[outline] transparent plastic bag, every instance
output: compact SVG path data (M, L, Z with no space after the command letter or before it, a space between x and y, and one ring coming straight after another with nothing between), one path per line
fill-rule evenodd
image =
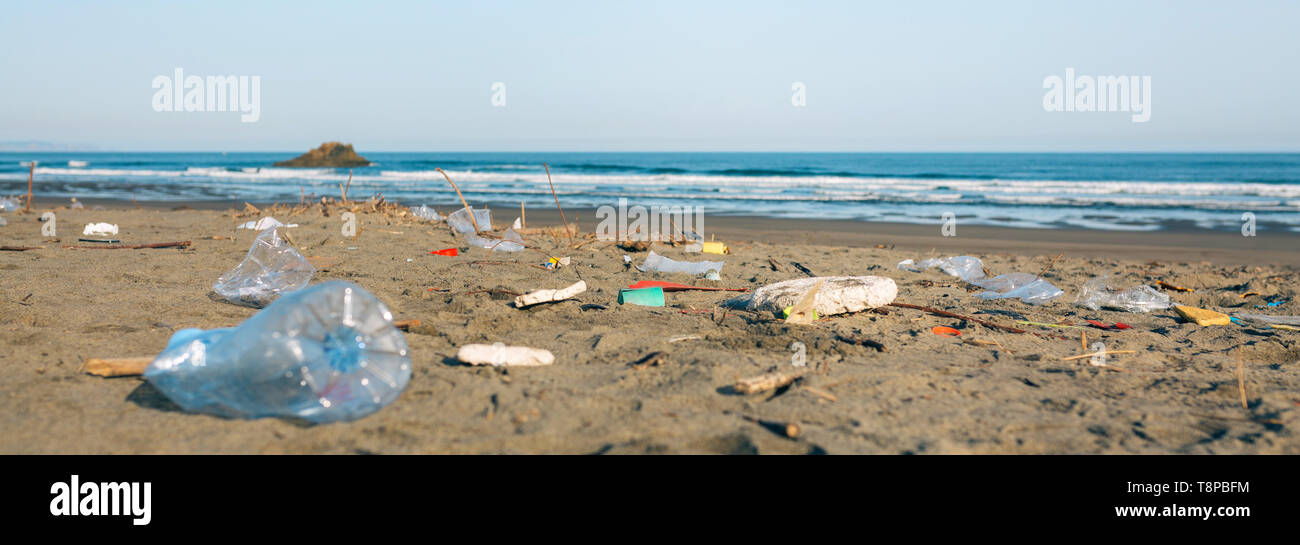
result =
M1148 312L1154 310L1161 310L1169 308L1170 302L1169 296L1158 291L1147 285L1140 285L1120 291L1110 286L1110 280L1108 276L1099 276L1086 283L1080 288L1080 292L1075 301L1079 305L1092 310L1099 310L1103 308L1118 309L1129 312Z
M167 346L144 371L144 378L184 410L238 418L295 417L318 423L359 419L380 409L395 400L408 384L411 374L408 346L401 332L393 325L391 312L379 300L354 283L332 281L286 295L235 328L207 330L187 329L174 333Z
M411 206L409 211L418 219L433 222L441 221L445 218L437 213L433 208L426 205L417 206Z
M1033 274L1025 273L1009 273L971 283L988 290L977 295L983 299L995 299L1012 298L1019 299L1026 304L1041 305L1065 293L1047 281Z
M484 209L473 209L474 220L472 222L469 215L464 208L459 208L446 216L446 221L448 225L454 232L461 233L476 233L475 222L477 223L478 231L491 231L491 219L490 210Z
M957 257L925 259L918 264L909 259L898 263L897 267L901 270L918 272L937 267L944 272L967 283L989 290L977 295L983 299L1017 298L1028 304L1041 305L1065 293L1046 280L1030 273L1009 273L990 278L985 275L983 263L979 258L968 256Z
M982 261L978 258L969 256L957 256L957 257L925 259L919 263L915 263L910 259L898 263L898 269L914 272L920 272L936 267L948 274L969 283L975 283L985 277Z
M643 264L637 268L644 272L681 273L696 275L704 275L716 280L726 262L718 261L701 261L697 262L677 261L658 254L651 250Z
M283 293L307 287L316 269L294 247L283 240L279 234L279 226L261 232L254 241L244 260L235 268L221 275L212 287L215 292L230 303L262 308Z
M20 206L19 200L15 198L0 198L0 212L9 212L16 211Z

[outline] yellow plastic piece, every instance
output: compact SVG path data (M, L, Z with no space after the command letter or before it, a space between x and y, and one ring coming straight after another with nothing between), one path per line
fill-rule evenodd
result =
M1179 305L1175 305L1174 308L1177 313L1185 319L1196 323L1201 326L1222 325L1228 325L1232 322L1228 315L1213 311L1199 308Z

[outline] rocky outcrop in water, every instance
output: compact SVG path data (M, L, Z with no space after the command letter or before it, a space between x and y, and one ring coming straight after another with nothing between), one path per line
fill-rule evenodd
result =
M361 167L370 165L370 161L358 155L351 144L344 144L337 142L326 142L317 148L313 149L302 155L291 160L275 162L273 166L280 167Z

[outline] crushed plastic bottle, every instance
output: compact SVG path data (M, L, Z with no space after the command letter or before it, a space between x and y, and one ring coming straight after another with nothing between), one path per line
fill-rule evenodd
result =
M421 220L433 222L441 221L445 218L437 213L433 208L426 205L421 205L419 206L411 206L410 209L412 215Z
M1046 280L1030 273L1010 273L987 278L982 261L978 258L970 256L957 256L957 257L925 259L918 264L909 259L898 263L897 267L902 270L917 272L937 267L944 272L965 282L989 290L976 295L983 299L1017 298L1028 304L1041 305L1065 293Z
M1078 296L1075 301L1079 305L1092 310L1099 310L1106 308L1118 309L1130 312L1148 312L1154 310L1161 310L1169 308L1170 302L1169 296L1158 291L1147 285L1140 285L1124 290L1117 290L1110 285L1110 280L1108 276L1104 275L1093 279L1083 285Z
M705 275L712 279L717 279L725 263L721 261L702 261L698 262L678 261L660 255L651 250L643 264L637 268L644 272L681 273L696 275Z
M278 226L261 232L254 241L245 259L235 268L221 275L212 287L215 292L230 303L258 307L264 307L283 293L301 289L307 286L316 270L296 249L281 238Z
M318 423L353 420L366 416L393 402L405 388L412 374L408 346L386 306L360 286L342 281L333 281L286 295L235 328L207 330L180 329L144 372L144 378L184 410L237 418L295 417Z
M471 221L470 216L463 207L454 211L446 216L446 221L448 225L454 232L461 233L476 233L475 224L476 223L479 231L486 231L491 230L491 219L490 210L486 209L473 209L473 221Z

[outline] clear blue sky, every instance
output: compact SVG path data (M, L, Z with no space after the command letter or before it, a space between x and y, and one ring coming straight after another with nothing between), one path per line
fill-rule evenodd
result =
M361 150L419 150L982 151L1211 150L1300 151L1300 2L1109 2L855 2L695 1L644 2L12 2L0 22L0 141L33 141L121 150L301 150L331 138L352 142ZM1044 76L1062 75L1068 66L1085 75L1151 75L1153 111L1148 123L1131 123L1128 113L1047 113L1042 106ZM256 75L262 77L260 122L243 124L234 113L155 113L151 80L178 67L190 75ZM807 85L807 107L791 106L791 84L799 80ZM507 83L506 108L491 106L491 84Z

